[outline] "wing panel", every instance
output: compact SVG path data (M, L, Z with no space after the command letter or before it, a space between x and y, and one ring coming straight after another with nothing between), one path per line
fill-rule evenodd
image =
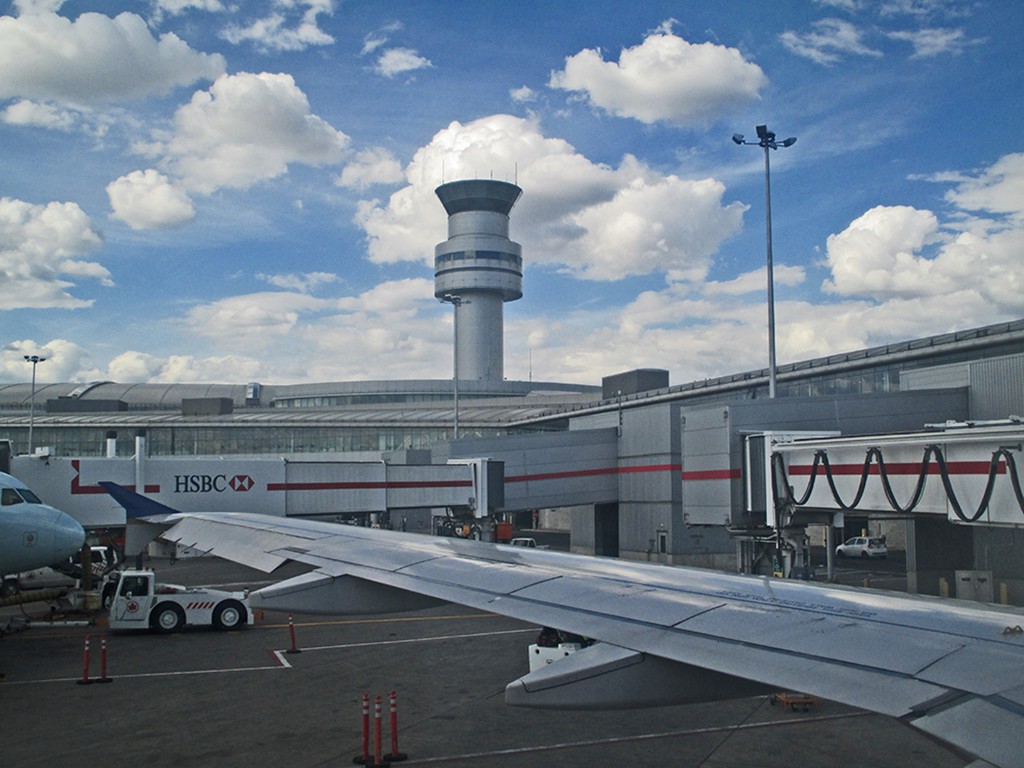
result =
M544 582L521 590L515 594L519 599L561 606L572 606L576 611L619 617L625 620L669 627L721 605L721 602L688 593L654 588L645 585L605 579L583 579L576 577L565 577Z
M922 672L920 678L959 690L967 691L984 696L999 694L1020 696L1022 656L1024 649L1016 650L988 646L977 643L956 651ZM1017 687L1014 694L1010 687Z
M907 675L917 673L962 646L962 641L936 634L915 632L899 626L880 625L848 617L839 617L791 609L739 604L730 604L687 620L684 629L704 635L751 643L791 653ZM752 626L757 628L756 634L751 632Z
M517 564L459 557L448 557L419 562L403 569L401 575L410 579L427 581L442 585L465 588L493 596L507 595L552 578L559 578L558 574L541 569L525 567Z
M443 555L423 550L397 547L385 541L366 540L342 537L318 541L307 547L304 554L322 561L332 561L343 564L352 563L389 572L400 570L419 563L432 561Z

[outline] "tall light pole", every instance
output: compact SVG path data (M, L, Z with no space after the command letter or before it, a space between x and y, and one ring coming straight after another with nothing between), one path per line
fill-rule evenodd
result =
M30 417L28 441L28 452L31 456L33 452L34 407L35 403L36 379L36 369L38 364L45 361L47 359L38 355L23 355L24 359L28 362L32 364L32 378L30 408Z
M461 296L455 294L447 293L438 298L443 303L449 303L453 305L454 311L454 349L453 353L454 365L454 439L459 439L459 308L464 302Z
M736 144L760 146L764 149L765 165L766 234L767 244L767 287L769 354L769 398L774 399L776 395L776 366L775 321L773 266L771 215L770 172L769 150L776 150L780 147L787 148L796 142L795 136L776 142L776 134L768 130L766 125L758 125L756 129L758 141L745 141L743 134L734 134L732 139Z

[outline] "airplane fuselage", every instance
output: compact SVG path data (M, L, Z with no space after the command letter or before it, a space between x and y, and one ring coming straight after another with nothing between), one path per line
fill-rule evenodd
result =
M85 532L81 525L69 515L40 501L31 490L17 479L5 473L0 473L0 575L12 574L57 563L66 559L82 548L85 538Z

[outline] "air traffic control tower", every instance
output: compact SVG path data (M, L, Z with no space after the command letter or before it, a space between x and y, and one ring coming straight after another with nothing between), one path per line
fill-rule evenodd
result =
M439 300L454 304L455 326L455 367L458 379L503 381L503 303L522 298L522 247L509 239L509 213L523 191L514 184L491 180L465 180L443 184L435 190L448 214L448 240L435 246L435 295Z

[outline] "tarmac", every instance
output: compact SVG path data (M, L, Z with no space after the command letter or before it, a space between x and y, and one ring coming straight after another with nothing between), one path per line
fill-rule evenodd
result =
M578 768L647 765L728 768L739 766L798 766L802 768L959 768L971 760L897 721L824 700L808 712L792 712L761 697L719 703L611 712L557 712L511 708L504 704L504 685L528 671L527 646L536 638L538 627L453 605L416 613L377 616L317 617L264 613L253 625L231 633L195 627L173 635L107 631L103 615L68 616L69 622L48 622L46 604L25 607L37 621L0 639L0 749L5 765L50 768L59 761L78 765L209 766L288 766L292 768L351 765L362 753L362 697L370 696L372 759L374 699L382 696L382 756L392 752L388 694L396 692L399 752L408 756L400 765L515 768L544 764ZM266 574L213 558L151 563L162 581L233 589L263 586L272 580ZM83 651L87 636L92 641L87 685ZM107 683L103 684L100 649L105 638ZM301 572L288 565L272 581ZM4 608L7 617L21 609Z

